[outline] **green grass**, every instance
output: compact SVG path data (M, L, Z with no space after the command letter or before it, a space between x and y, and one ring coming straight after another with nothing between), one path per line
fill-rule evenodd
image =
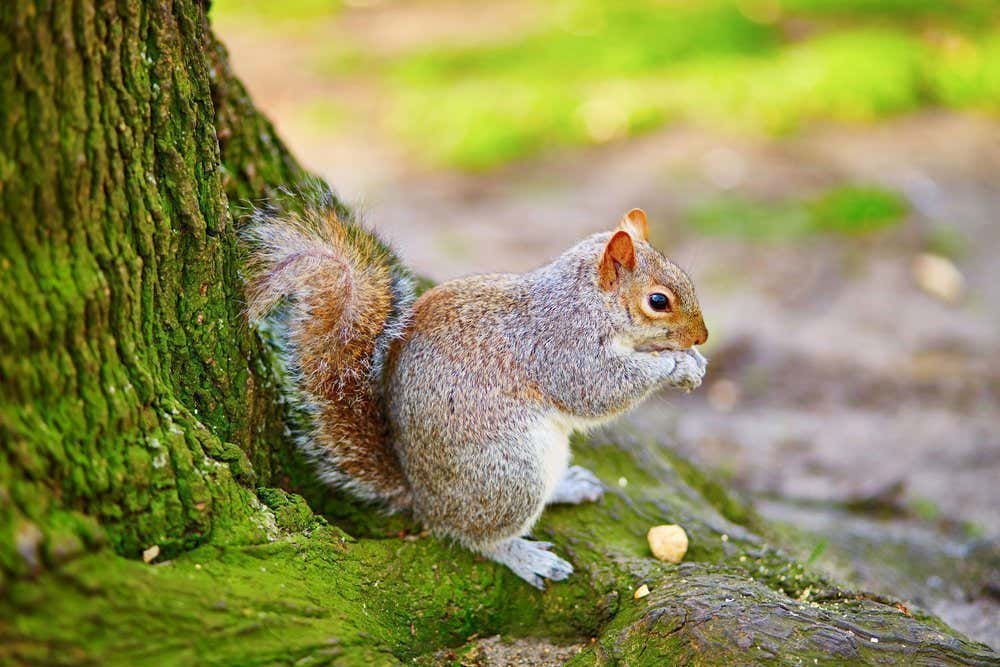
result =
M327 134L333 133L341 130L351 122L352 118L351 110L347 108L337 100L323 99L314 99L303 103L297 108L297 119L318 131Z
M752 20L733 3L606 4L597 2L575 3L582 18L560 20L505 44L468 48L437 48L396 58L384 64L391 101L390 128L429 163L471 170L486 169L555 147L594 144L633 136L677 119L736 131L787 133L815 120L867 122L933 105L1000 110L1000 38L996 31L966 30L976 12L942 12L947 3L919 3L909 12L902 3L851 2L839 13L831 12L837 2L788 2L810 18L808 37L797 42L786 37L780 21L763 23ZM926 27L930 19L935 20L939 35Z
M783 0L778 4L787 12L816 18L826 15L833 15L853 19L861 17L873 18L878 17L915 22L928 19L949 21L971 25L983 22L995 16L997 3L993 0ZM767 0L750 0L746 5L776 4Z
M907 205L899 194L872 186L843 185L809 198L776 202L761 202L732 197L713 200L689 210L685 220L689 227L701 234L717 236L729 236L755 241L778 241L791 240L821 234L860 236L898 225L903 221L907 212Z
M822 233L835 233L851 235L862 235L897 225L904 219L907 209L905 201L897 193L876 187L854 186L842 186L830 190L818 197L807 202L806 206L815 231Z
M969 250L969 238L952 226L942 225L937 225L926 231L923 235L923 244L926 251L954 260L962 259Z
M251 21L273 27L284 24L333 17L340 9L343 3L339 0L284 0L277 2L270 0L212 0L211 13L213 17L221 17Z
M916 516L925 521L930 522L938 520L941 516L941 510L938 504L934 501L925 497L914 497L910 503L910 509Z
M386 64L388 86L394 102L389 125L431 162L468 169L482 169L533 154L549 147L594 143L636 134L663 124L671 110L658 87L660 72L707 60L722 62L775 51L780 44L776 29L749 21L731 5L672 6L669 11L657 11L642 5L580 3L535 33L504 44L481 48L437 49L411 54Z
M367 78L380 83L386 104L379 121L423 163L450 168L485 170L555 148L596 144L628 138L679 120L725 131L786 134L816 121L866 123L931 106L1000 113L1000 3L995 0L572 0L538 2L534 23L505 39L458 45L441 37L431 46L380 54L378 48L351 46L351 35L340 35L319 44L315 68L326 77ZM295 39L302 33L281 19L334 17L341 3L334 0L291 0L291 4L215 0L214 15L256 17L261 25Z

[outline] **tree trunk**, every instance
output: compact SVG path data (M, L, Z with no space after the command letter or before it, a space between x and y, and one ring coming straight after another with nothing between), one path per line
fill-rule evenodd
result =
M268 177L277 182L294 177L298 169L233 81L207 27L203 7L193 2L136 3L51 1L3 3L0 92L3 263L0 267L1 426L4 453L0 469L3 526L15 539L4 541L0 557L11 574L24 574L107 538L116 552L132 557L155 542L167 557L209 540L257 542L260 533L251 524L251 468L265 484L274 473L281 423L269 370L240 313L239 255L227 198L259 192Z
M933 617L912 615L885 601L846 593L767 544L768 526L692 467L628 436L605 434L576 445L580 456L608 480L627 478L600 506L551 510L540 525L578 567L570 581L539 594L499 567L420 534L407 518L386 518L321 488L291 444L268 349L241 316L240 254L234 223L242 203L302 177L302 171L252 105L208 27L204 6L192 0L137 3L123 0L7 0L0 8L0 652L0 664L394 664L486 634L537 635L568 641L599 637L574 664L664 664L683 658L707 663L803 660L997 663L996 653L965 639ZM693 538L687 563L672 567L648 558L644 531L656 523L682 523ZM634 601L631 591L646 582L654 593Z

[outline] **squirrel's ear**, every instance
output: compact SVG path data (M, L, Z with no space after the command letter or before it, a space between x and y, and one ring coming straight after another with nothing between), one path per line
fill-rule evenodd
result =
M615 232L604 249L599 266L599 278L602 289L608 290L614 286L618 279L618 266L630 271L634 270L636 265L636 257L632 236L626 231L620 230Z
M629 232L635 239L644 241L648 240L648 224L646 214L642 209L634 208L624 215L619 224L618 229Z

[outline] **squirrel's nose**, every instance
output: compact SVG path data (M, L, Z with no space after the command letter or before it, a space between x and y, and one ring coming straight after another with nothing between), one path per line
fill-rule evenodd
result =
M694 345L703 345L707 341L708 337L708 332L707 328L703 324L701 331L694 340Z

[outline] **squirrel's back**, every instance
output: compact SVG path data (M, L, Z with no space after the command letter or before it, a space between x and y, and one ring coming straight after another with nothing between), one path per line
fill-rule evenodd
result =
M247 312L252 323L275 319L294 395L310 413L314 424L301 444L319 466L324 478L364 498L383 501L393 510L409 506L410 490L388 436L383 393L383 369L391 342L405 333L414 296L413 280L387 246L373 234L339 212L328 190L288 199L284 205L255 210L243 234L251 245L247 289Z

